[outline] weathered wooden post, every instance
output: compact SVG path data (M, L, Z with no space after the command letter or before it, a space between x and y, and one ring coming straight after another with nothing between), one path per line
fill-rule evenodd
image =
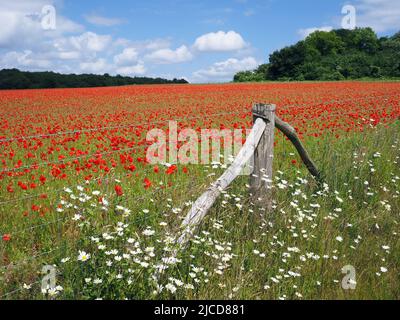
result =
M254 104L252 109L254 124L259 117L265 122L266 127L254 154L254 165L253 172L250 178L251 193L254 199L255 203L258 203L268 210L270 210L272 205L271 198L271 190L273 175L274 142L275 122L275 117L276 105L270 104Z
M201 195L194 203L182 224L182 233L176 241L177 247L172 251L171 256L163 259L164 262L176 257L178 252L189 240L192 236L195 229L202 221L223 191L225 191L240 174L253 155L254 159L253 172L250 178L251 192L255 203L270 212L272 207L273 162L274 154L274 137L275 127L284 133L295 146L311 174L319 180L320 174L298 137L295 130L288 124L284 122L275 115L276 105L270 104L253 104L253 111L254 124L245 144L240 151L231 165L217 181L210 186L208 190ZM161 265L161 273L164 269L165 265Z

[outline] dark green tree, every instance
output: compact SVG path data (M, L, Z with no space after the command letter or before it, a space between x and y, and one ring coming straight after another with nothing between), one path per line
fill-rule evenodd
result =
M114 77L107 74L102 75L86 74L77 75L72 73L68 75L51 72L23 72L16 69L5 69L0 71L0 89L27 89L50 88L70 88L89 87L112 86L134 85L149 84L170 84L174 83L179 84L189 83L183 79L177 79L169 80L160 78L136 77L123 77L119 75Z
M234 77L234 81L251 81L280 80L284 81L323 80L336 80L370 78L400 78L400 31L391 37L378 38L372 28L359 28L354 30L339 29L328 32L317 31L308 36L305 40L301 41L296 44L274 52L270 56L269 63L262 65L252 72L239 73ZM261 77L255 76L259 74L265 74Z

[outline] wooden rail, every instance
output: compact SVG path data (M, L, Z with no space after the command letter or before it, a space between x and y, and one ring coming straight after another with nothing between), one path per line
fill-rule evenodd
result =
M293 144L298 152L303 162L306 166L310 173L319 183L322 182L321 174L312 160L307 151L298 137L296 132L294 128L287 123L283 121L278 117L276 115L275 120L275 124L276 128L280 130Z

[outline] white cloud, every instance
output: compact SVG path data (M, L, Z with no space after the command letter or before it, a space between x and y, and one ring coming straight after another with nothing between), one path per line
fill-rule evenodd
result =
M0 64L6 68L12 68L16 65L24 69L41 70L45 70L52 67L51 61L42 57L36 55L30 50L25 50L22 52L12 51L7 53L3 56L2 56L0 60Z
M122 24L126 21L124 19L114 18L110 18L94 14L90 14L84 16L87 22L97 26L104 26L108 27Z
M42 48L41 52L49 59L53 60L60 70L65 70L65 65L67 62L73 71L77 72L87 72L99 70L101 71L95 73L102 73L105 68L99 58L104 55L108 55L112 49L114 51L112 37L108 35L101 35L91 32L86 32L77 36L60 37L55 39L46 47L46 52Z
M400 0L356 0L355 4L357 17L357 27L372 27L375 31L379 32L392 31L398 31L400 28Z
M152 40L148 40L140 43L140 47L141 47L146 50L150 50L152 51L168 48L171 46L171 41L168 39L156 39Z
M356 27L370 27L375 31L379 33L383 32L396 31L400 29L400 0L354 0L348 4L350 4L354 6L356 10ZM334 28L331 26L322 26L324 27L307 28L298 30L298 34L303 38L305 38L310 34L318 30L325 31L330 31ZM344 16L340 16L339 22L335 24L337 28L341 28L340 21Z
M107 62L104 58L100 58L98 59L93 61L87 62L81 62L79 66L80 66L81 71L88 73L101 74L102 74L106 73L110 71L110 68Z
M62 60L76 60L80 58L81 57L81 53L77 51L63 51L65 52L60 52L58 53L58 57Z
M219 32L205 34L197 38L194 44L194 48L199 51L204 51L202 52L210 51L208 52L217 51L236 51L245 48L246 44L242 36L234 31L225 32L223 31L217 31Z
M77 33L85 31L83 26L79 24L60 15L58 15L57 18L57 25L56 30L52 31L54 32L54 36L60 36L61 34L72 33Z
M175 50L167 49L163 49L157 50L147 55L146 56L145 58L153 62L160 64L167 64L180 63L192 60L193 56L189 49L184 45Z
M137 75L144 75L146 72L147 71L143 62L141 62L136 65L132 66L128 66L117 68L116 71L117 74L132 76Z
M0 19L2 26L0 29L0 48L19 49L26 47L30 49L40 48L44 42L48 41L63 34L68 33L82 32L84 27L64 17L56 11L56 30L44 30L41 23L42 15L42 8L46 5L53 4L55 0L37 0L33 1L25 0L14 1L0 0Z
M61 15L61 11L56 6L56 30L44 30L41 23L43 6L51 4L59 4L60 0L20 0L16 1L0 0L0 20L2 24L0 31L0 68L16 68L33 71L50 70L58 72L91 73L101 74L105 73L118 74L144 74L146 69L143 63L139 61L139 55L152 50L158 50L170 44L167 40L159 39L136 42L134 46L129 46L133 41L122 39L115 40L109 35L85 31L83 27ZM98 23L106 23L117 22L97 19ZM96 22L95 16L90 16L92 22Z
M235 58L231 58L225 61L215 63L211 66L209 68L200 70L193 73L194 79L197 82L213 82L232 81L234 74L240 71L243 71L255 69L259 64L254 57L248 57L240 60Z
M197 52L233 51L236 58L215 64L196 73L198 78L218 81L223 78L228 79L234 72L256 66L256 62L248 58L240 59L254 54L245 52L249 47L245 42L240 34L233 31L225 32L221 31L204 35L196 39L193 46L183 45L179 47L172 47L172 39L168 38L137 41L121 38L114 38L109 34L99 34L89 30L72 20L62 15L62 6L57 6L63 0L0 0L0 20L2 24L0 31L0 68L16 68L33 71L48 70L67 73L82 73L136 75L158 74L156 64L176 64L193 60ZM41 23L42 15L42 8L46 5L56 5L56 30L44 30ZM85 16L86 20L91 24L107 26L119 24L122 20L93 14Z
M68 39L69 44L76 49L81 51L86 50L96 52L100 52L104 50L108 47L112 40L111 36L107 35L99 35L95 33L91 32L86 32L78 36L73 36Z
M125 48L122 53L115 56L114 59L114 63L119 66L125 66L133 63L137 61L138 59L138 51L134 48Z
M308 36L316 31L323 31L328 32L334 29L330 26L322 26L324 27L320 27L310 28L302 29L298 30L298 33L303 39L308 37Z
M2 27L0 30L0 46L6 46L12 39L18 26L18 22L19 18L18 16L12 13L8 12L0 12L0 19L2 22Z

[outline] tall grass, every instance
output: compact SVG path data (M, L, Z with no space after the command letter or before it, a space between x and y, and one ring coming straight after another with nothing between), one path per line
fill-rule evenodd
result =
M52 200L59 215L67 220L24 232L8 243L2 243L0 250L3 260L24 261L21 265L5 267L0 273L0 296L12 291L17 291L2 298L117 299L168 299L172 298L187 299L400 299L400 243L399 239L400 201L400 123L396 122L388 127L378 126L361 133L347 134L337 138L328 134L324 138L306 140L305 144L323 174L326 184L321 188L313 181L297 156L293 147L278 134L274 163L273 211L252 203L247 184L248 177L238 178L212 209L188 246L179 251L176 262L162 259L171 256L173 241L179 233L179 225L192 203L225 168L220 166L191 166L187 175L180 172L164 181L149 173L149 177L156 183L149 191L127 182L123 185L124 196L113 197L115 182L82 185L84 189L71 188L70 192L62 192ZM42 276L40 272L42 264L55 264L58 271L58 290L42 293L40 288ZM342 288L342 267L353 266L356 273L355 291ZM44 252L57 249L52 253L29 260L33 252ZM109 205L99 205L98 197L109 199ZM88 260L77 259L81 252L90 255ZM169 181L174 187L166 187Z

